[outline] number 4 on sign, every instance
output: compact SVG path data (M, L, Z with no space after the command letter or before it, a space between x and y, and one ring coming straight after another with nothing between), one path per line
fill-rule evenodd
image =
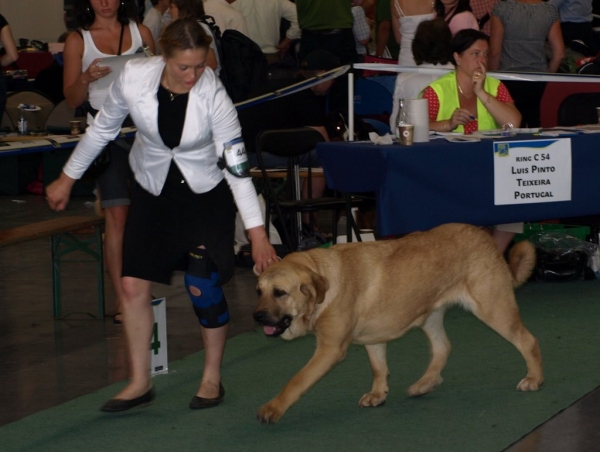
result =
M149 351L151 364L150 371L152 376L168 372L167 342L166 329L166 298L160 298L152 301L155 322Z
M154 324L152 340L150 348L153 353L153 355L158 355L161 344L158 333L158 324L156 321Z

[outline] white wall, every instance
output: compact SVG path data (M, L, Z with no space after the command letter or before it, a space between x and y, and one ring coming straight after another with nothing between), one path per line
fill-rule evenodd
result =
M50 42L56 42L58 38L66 29L63 19L63 0L0 0L0 13L7 19L18 45L18 38L35 39Z

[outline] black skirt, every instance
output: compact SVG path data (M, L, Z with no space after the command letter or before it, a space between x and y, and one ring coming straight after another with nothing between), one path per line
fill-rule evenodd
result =
M123 268L122 275L170 285L172 273L177 270L187 271L188 253L202 244L219 270L219 284L224 284L232 277L234 266L234 255L235 207L232 194L225 179L209 192L198 194L192 192L183 177L176 164L172 161L165 184L159 197L152 195L134 181L132 189L132 201L125 228L123 250Z

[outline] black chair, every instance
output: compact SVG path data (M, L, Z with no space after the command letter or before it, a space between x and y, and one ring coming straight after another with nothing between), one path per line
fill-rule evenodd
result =
M588 92L584 93L577 93L567 96L561 103L558 109L557 122L558 126L573 126L589 124L597 124L598 122L596 107L600 107L600 92Z
M301 213L311 213L311 225L314 229L313 212L331 210L333 214L333 238L334 242L337 235L337 217L341 211L346 210L350 224L354 229L357 238L360 242L360 235L351 213L351 207L357 203L355 199L339 197L329 197L313 198L311 189L313 173L313 168L300 168L298 162L300 157L314 149L317 143L325 141L322 134L314 129L306 127L263 131L257 136L256 152L258 164L263 178L266 199L268 204L265 224L269 224L270 211L273 210L281 227L281 232L284 241L291 251L296 250L303 238L301 217ZM265 167L262 153L268 153L287 158L287 163L284 194L273 187L270 168ZM301 179L305 179L308 189L308 199L302 199L301 192Z

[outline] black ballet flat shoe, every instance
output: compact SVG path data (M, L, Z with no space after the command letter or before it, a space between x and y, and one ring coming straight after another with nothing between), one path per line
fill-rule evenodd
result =
M197 396L193 397L189 404L189 409L202 409L211 408L216 406L220 404L224 399L225 391L221 383L219 386L219 395L214 398L205 398Z
M108 412L119 412L128 410L137 406L141 406L149 404L155 399L155 392L154 388L152 388L141 396L130 400L116 399L111 399L106 402L100 409L101 411Z

